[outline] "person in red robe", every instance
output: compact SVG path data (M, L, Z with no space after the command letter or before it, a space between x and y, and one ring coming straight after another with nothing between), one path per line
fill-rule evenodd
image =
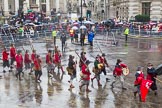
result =
M62 72L64 75L65 73L63 69L63 66L61 64L61 55L60 50L56 51L55 52L55 53L53 57L53 61L55 65L54 70L56 66L57 68L58 66L58 73L60 68Z
M23 57L20 50L19 50L16 56L15 55L16 65L16 71L17 69L16 77L17 79L22 80L21 78L21 74L23 71Z
M124 80L123 76L124 78L122 68L126 68L127 66L125 63L124 65L120 59L117 59L117 60L113 73L114 78L115 76L115 80L112 82L111 87L114 88L114 84L118 81L121 83L123 91L124 90L126 89L124 86Z
M9 61L8 57L9 53L7 52L6 48L4 48L2 54L3 65L3 73L7 72L4 70L4 68L7 66L9 69Z
M10 60L11 58L10 68L11 70L9 71L12 71L13 65L15 61L16 52L16 48L15 48L14 44L11 44L10 49Z
M24 58L25 69L28 70L26 69L30 69L30 65L31 61L28 53L28 50L26 50Z
M137 93L139 95L139 99L141 102L141 97L140 86L141 82L144 78L143 67L140 66L139 65L135 74L136 79L135 79L134 83L135 89L134 94L134 98L136 98Z
M82 77L81 81L81 85L79 86L80 90L81 92L82 90L82 88L85 84L86 86L86 90L87 92L91 92L90 88L89 90L90 76L91 74L89 69L88 66L90 63L90 62L88 59L85 63L85 64L82 65L82 74L81 79Z
M29 74L30 76L32 74L34 65L34 61L36 57L36 50L33 50L31 56L31 70Z
M42 75L42 68L41 63L42 65L42 60L41 60L39 55L36 55L36 58L34 59L34 63L35 77L35 81L39 83L40 82L41 82L40 78Z
M53 50L49 50L47 54L46 55L46 61L48 74L48 77L52 77L54 70L54 66L52 60L52 53L51 55L52 51Z

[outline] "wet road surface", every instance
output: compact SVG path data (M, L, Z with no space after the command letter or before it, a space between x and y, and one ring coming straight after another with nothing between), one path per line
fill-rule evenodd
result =
M106 55L107 60L111 68L107 68L107 76L104 76L104 74L101 74L101 81L102 87L97 87L97 81L94 80L94 86L91 86L90 82L90 89L93 91L89 93L84 92L80 93L79 89L80 71L78 66L77 69L77 78L73 82L76 87L72 90L68 91L69 85L68 81L70 78L68 74L64 75L56 70L56 72L53 79L47 77L47 73L46 68L44 63L42 79L42 83L35 83L34 76L28 76L29 70L25 71L25 74L22 81L18 81L15 76L14 77L15 72L8 72L4 74L0 73L2 75L2 79L0 79L0 108L45 108L45 107L52 108L113 108L161 108L162 104L162 88L161 83L157 81L158 89L158 96L154 96L153 92L149 92L146 102L144 103L139 102L138 99L134 99L133 92L134 88L133 83L135 78L134 75L136 71L137 66L142 66L146 68L148 62L153 63L155 67L162 62L162 46L161 41L154 41L152 40L146 41L138 39L130 39L127 45L122 40L118 40L119 42L117 46L111 45L109 43L102 40L97 40L103 37L96 37L93 48L92 50L89 45L84 46L84 48L78 45L71 44L69 39L67 46L66 51L67 52L63 53L62 62L65 71L68 61L68 57L70 54L74 55L76 60L79 61L79 56L78 58L74 51L76 48L79 55L82 50L86 51L86 56L90 61L94 61L94 57L98 54L102 54L101 53L98 47L99 46ZM125 77L125 87L127 87L127 90L122 90L120 84L117 84L114 89L111 89L110 85L113 79L112 72L112 68L113 70L117 58L120 58L123 62L127 64L130 70L130 74ZM33 45L37 52L41 57L45 64L46 44L45 42L40 43L34 42ZM111 78L110 82L106 82L105 77ZM24 46L25 49L29 49L31 53L30 46ZM61 50L60 42L58 39L58 45ZM89 68L93 68L93 63L91 63ZM162 77L160 76L157 78L162 79ZM0 67L1 71L2 73L2 67ZM48 45L51 46L51 50L53 45ZM93 73L91 75L93 78Z

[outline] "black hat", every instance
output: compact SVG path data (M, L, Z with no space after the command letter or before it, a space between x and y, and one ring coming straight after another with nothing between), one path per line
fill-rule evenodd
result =
M21 50L18 50L17 53L20 54L21 52Z
M72 58L74 56L70 55L69 54L69 58Z
M81 55L86 54L86 52L81 52Z
M105 53L102 53L102 56L106 56Z
M117 59L117 63L123 62L119 59Z
M49 53L53 52L51 51L53 50L48 50Z
M90 61L88 59L85 63L88 65L89 63L90 65Z
M41 57L39 56L41 55L36 55L37 58Z

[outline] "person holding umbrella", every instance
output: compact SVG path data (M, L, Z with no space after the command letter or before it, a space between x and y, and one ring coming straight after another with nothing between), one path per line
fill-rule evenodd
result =
M156 80L157 74L155 72L155 68L154 68L152 63L148 63L147 72L147 79L153 81L153 82L150 88L152 89L150 90L153 90L155 95L157 95L157 89Z
M81 30L81 34L80 38L81 46L84 46L85 34L84 30L82 28Z

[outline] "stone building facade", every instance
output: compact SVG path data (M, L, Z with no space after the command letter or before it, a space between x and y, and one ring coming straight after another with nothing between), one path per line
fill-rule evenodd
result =
M0 11L1 14L3 10L4 15L7 16L9 15L9 13L17 14L19 9L25 9L25 12L27 9L31 9L35 11L39 11L37 12L41 11L45 12L48 15L50 15L51 10L55 10L53 11L58 12L66 13L67 9L66 6L67 0L0 0L0 5L1 8Z
M130 21L128 20L134 20L134 17L139 14L142 14L149 15L151 19L151 21L160 21L162 18L162 0L110 0L111 5L110 6L110 17L111 17L114 18L112 17L122 20Z

